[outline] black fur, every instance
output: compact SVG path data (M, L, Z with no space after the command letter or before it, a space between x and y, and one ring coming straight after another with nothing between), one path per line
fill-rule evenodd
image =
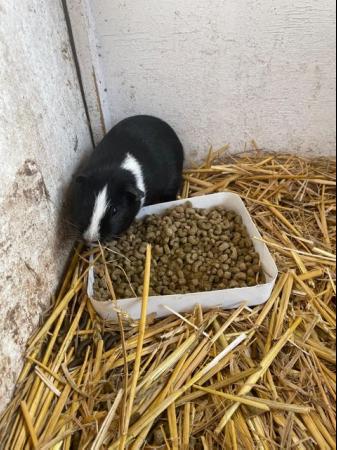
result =
M137 188L135 177L120 167L128 153L136 158L142 168L146 189L146 205L175 200L181 186L184 155L182 144L176 134L170 126L161 120L150 116L137 116L126 119L114 127L97 147L76 175L72 186L71 215L71 221L79 231L83 234L89 226L97 194L107 185L108 189L109 208L101 226L100 232L101 240L106 241L119 236L128 229L133 222L140 209L143 195Z

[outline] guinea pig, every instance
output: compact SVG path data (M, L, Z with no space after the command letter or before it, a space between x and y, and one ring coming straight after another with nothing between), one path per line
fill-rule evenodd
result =
M146 116L136 116L124 120L113 128L91 154L74 177L71 188L72 193L70 202L71 222L87 243L104 242L117 238L129 228L143 206L172 201L176 199L182 183L182 176L184 161L184 152L182 144L174 130L166 123L157 118Z

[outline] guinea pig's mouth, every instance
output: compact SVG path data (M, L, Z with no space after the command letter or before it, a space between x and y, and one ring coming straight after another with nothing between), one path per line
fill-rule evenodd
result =
M91 249L95 249L95 248L99 247L100 243L99 242L93 243L95 242L85 242L86 247L91 250Z
M102 240L100 239L91 239L82 234L81 239L82 243L88 247L88 248L92 248L97 247L104 244Z
M89 248L97 248L95 247L105 246L107 242L104 240L88 240L84 238L82 238L83 243Z

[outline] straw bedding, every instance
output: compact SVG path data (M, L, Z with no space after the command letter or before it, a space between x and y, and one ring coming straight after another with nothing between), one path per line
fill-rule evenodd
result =
M55 304L41 327L29 342L26 361L12 402L0 418L0 447L4 449L154 449L335 449L336 385L335 326L336 322L335 301L336 185L335 162L327 159L306 160L295 156L266 154L258 151L234 157L225 157L220 153L211 151L203 165L186 172L183 197L226 191L239 193L244 199L277 261L281 273L273 294L266 305L251 310L244 304L236 311L203 311L197 307L194 313L181 317L174 314L164 320L157 321L146 314L151 268L151 247L147 247L142 320L133 324L121 310L118 324L102 322L93 310L86 296L86 281L89 255L82 250L76 251ZM114 287L106 270L110 295L114 300ZM101 258L101 249L95 249L94 258Z

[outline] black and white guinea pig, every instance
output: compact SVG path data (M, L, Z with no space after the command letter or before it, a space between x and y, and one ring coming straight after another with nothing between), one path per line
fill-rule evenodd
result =
M174 131L170 126L161 120L150 116L136 116L124 120L114 127L106 136L89 157L74 178L72 185L72 192L70 208L71 214L71 221L86 242L91 243L100 241L105 242L118 237L130 227L140 210L143 206L175 200L182 183L182 175L184 160L184 153L182 144Z

